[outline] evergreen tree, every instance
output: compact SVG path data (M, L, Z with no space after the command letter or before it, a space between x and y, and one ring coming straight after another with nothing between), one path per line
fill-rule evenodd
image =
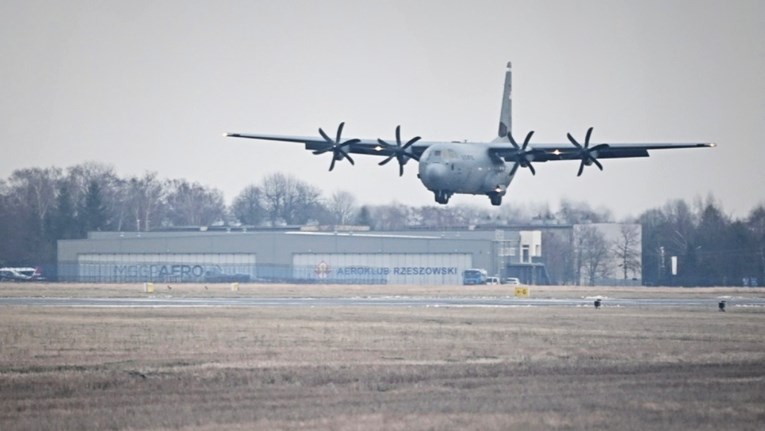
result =
M56 241L60 239L73 239L81 237L81 229L78 223L76 212L69 187L65 182L59 186L56 198L56 204L52 211L48 213L46 223L46 238L51 244L55 245Z
M101 230L107 224L107 211L103 201L101 187L97 181L92 180L88 183L85 195L79 215L80 226L83 233Z
M365 205L360 208L356 222L359 225L372 227L373 223L371 216L369 206Z

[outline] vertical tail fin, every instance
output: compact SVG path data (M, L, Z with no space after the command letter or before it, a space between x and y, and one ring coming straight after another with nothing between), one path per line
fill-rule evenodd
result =
M512 98L511 94L512 86L512 79L511 62L508 62L504 85L502 102L499 122L498 139L503 140L507 140L507 135L512 129Z

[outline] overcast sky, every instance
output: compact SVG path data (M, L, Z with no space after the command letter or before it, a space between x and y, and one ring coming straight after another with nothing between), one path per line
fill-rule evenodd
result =
M765 195L765 1L366 1L1 1L0 9L0 179L23 167L71 166L89 160L113 165L122 177L155 170L161 178L183 178L223 190L228 202L245 187L276 171L291 174L320 188L326 196L337 190L349 190L364 203L434 204L432 194L416 179L416 164L409 164L402 179L394 163L378 168L379 158L358 156L356 166L342 162L329 174L330 155L315 156L296 144L222 138L222 132L318 135L318 127L334 132L339 122L346 121L346 137L392 139L396 125L401 124L405 140L417 134L428 140L491 140L496 134L506 61L513 61L513 129L518 136L535 129L535 142L564 142L567 131L582 139L588 126L595 126L592 142L717 142L719 148L653 152L649 159L604 160L605 172L592 168L577 179L577 161L537 164L537 176L524 169L511 184L503 205L549 202L553 210L564 197L610 208L619 216L636 214L675 198L690 199L714 194L732 216L745 216ZM490 206L486 196L455 196L451 202Z

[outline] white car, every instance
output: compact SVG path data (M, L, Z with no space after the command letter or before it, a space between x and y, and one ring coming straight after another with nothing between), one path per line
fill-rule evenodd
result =
M513 285L520 285L521 283L519 279L520 278L512 277L508 277L504 279L504 284Z
M500 284L500 279L497 277L487 277L486 282L487 285L496 285Z

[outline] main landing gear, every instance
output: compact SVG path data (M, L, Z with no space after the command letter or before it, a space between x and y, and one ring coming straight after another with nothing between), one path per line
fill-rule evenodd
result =
M491 204L494 206L500 206L502 201L502 195L496 192L492 192L487 194L489 196Z
M446 191L442 190L438 190L434 191L435 201L440 204L447 204L452 194Z

